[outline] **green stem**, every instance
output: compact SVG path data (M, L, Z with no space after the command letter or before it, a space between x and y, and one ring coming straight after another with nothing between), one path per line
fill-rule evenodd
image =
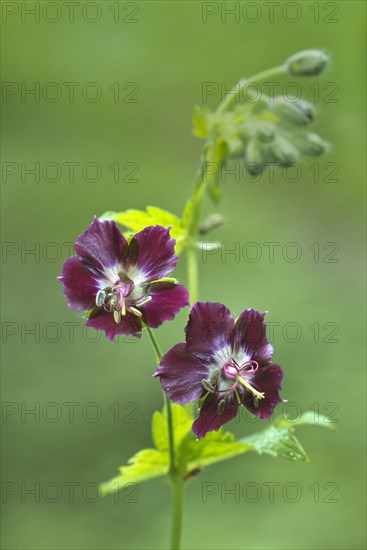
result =
M151 328L147 326L145 326L147 332L154 349L156 356L157 361L159 364L161 360L163 355L158 342Z
M180 545L182 530L183 505L184 489L184 483L182 479L175 478L177 479L175 481L171 480L172 492L173 500L172 521L171 542L170 546L171 550L180 550Z
M164 393L165 402L167 413L167 420L169 439L170 466L169 474L173 474L176 470L175 465L175 459L174 436L173 423L171 402L168 397ZM146 330L154 349L156 356L158 365L161 360L163 355L160 348L159 344L155 336L153 331L150 327L146 326Z
M174 434L172 410L171 402L168 397L164 393L167 416L167 421L169 440L169 450L170 462L168 476L171 485L173 501L172 514L171 542L170 549L173 550L179 550L182 530L183 508L183 498L184 494L182 477L179 472L176 463L174 440ZM158 364L162 358L162 353L158 342L151 328L146 325L146 330L155 352Z
M187 251L188 273L188 286L190 294L190 299L192 304L198 300L198 248L194 245L188 247Z

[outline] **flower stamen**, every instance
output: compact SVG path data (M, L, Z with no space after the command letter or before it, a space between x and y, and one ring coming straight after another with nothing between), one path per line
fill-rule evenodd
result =
M117 324L120 324L122 319L121 311L119 310L114 310L113 315L114 313L114 319Z
M128 306L130 307L128 309L134 314L139 317L142 317L142 313L139 310L132 306Z
M126 298L127 297L123 296L121 298L121 315L124 316L126 315Z
M262 399L265 397L265 393L261 392L258 391L254 388L242 377L238 374L236 377L236 380L245 387L252 392L257 399Z
M103 290L99 290L96 295L95 302L98 307L100 307L104 304L106 296L106 292Z

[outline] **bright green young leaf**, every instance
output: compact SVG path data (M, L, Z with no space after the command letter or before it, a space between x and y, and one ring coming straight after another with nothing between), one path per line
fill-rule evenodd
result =
M193 420L187 409L177 404L172 404L171 408L172 412L174 432L174 441L175 449L178 449L181 443L188 433L190 432ZM167 416L167 411L165 407L162 412L156 411L153 416L152 430L153 440L156 448L162 451L168 451L169 447Z
M180 227L181 223L178 217L158 207L148 206L146 212L132 209L117 214L114 220L136 233L145 227L151 225L161 225L165 227L172 226L177 228Z
M99 220L103 221L106 220L115 220L116 215L117 217L117 212L111 211L107 211L100 216L99 215Z
M113 478L109 481L101 485L102 494L113 493L125 487L129 483L136 483L162 476L168 472L169 462L169 457L167 452L162 452L155 449L144 449L136 454L129 460L127 465L120 468L120 474Z
M152 206L148 206L145 211L130 209L123 212L106 212L98 219L108 219L113 220L126 227L129 231L134 233L143 230L145 227L153 225L160 225L164 227L172 227L170 234L176 241L175 251L178 255L182 250L185 244L187 237L186 227L177 216L165 210Z
M200 138L207 138L211 134L213 122L213 114L208 107L195 106L193 121L193 134Z
M199 440L193 439L189 442L188 457L188 471L192 470L196 468L202 468L209 465L238 455L250 450L253 450L251 446L245 443L236 441L234 436L230 432L225 432L221 430L210 432L203 438Z

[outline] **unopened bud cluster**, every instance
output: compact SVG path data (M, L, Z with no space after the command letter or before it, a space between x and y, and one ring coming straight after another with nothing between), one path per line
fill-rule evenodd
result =
M244 140L244 160L249 172L256 174L262 171L265 166L272 164L283 166L289 166L299 162L301 155L312 156L320 156L328 150L329 145L314 132L309 131L309 127L314 120L315 112L314 107L306 101L300 100L292 102L286 100L281 97L276 97L273 103L268 105L259 113L251 117L244 125L243 132Z
M242 159L248 173L252 175L259 175L267 165L286 167L299 163L302 156L319 156L328 151L329 145L317 134L309 130L316 114L314 105L305 100L286 98L278 96L272 98L262 95L261 100L237 104L232 110L212 112L207 108L203 109L197 108L194 119L194 133L199 137L208 139L204 161L214 162L221 166L231 159ZM305 50L288 58L284 65L284 70L293 76L304 76L319 75L326 67L329 59L326 54L318 50ZM218 182L211 181L209 188L214 198L218 198L220 194ZM242 86L246 86L245 80Z

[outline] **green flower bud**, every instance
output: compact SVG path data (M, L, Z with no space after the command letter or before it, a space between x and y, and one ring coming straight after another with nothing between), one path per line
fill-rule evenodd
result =
M199 233L202 235L206 234L220 226L224 223L224 217L219 214L212 214L205 220L200 224L199 229Z
M249 174L253 176L256 176L262 173L263 167L263 159L261 143L255 138L249 140L246 148L245 159L246 168Z
M329 61L329 58L326 54L319 50L304 50L293 55L286 60L285 64L289 73L294 76L312 76L319 75L325 68Z
M299 125L306 125L311 123L314 119L315 109L313 105L306 101L302 100L297 101L293 102L288 101L281 97L276 97L272 109L273 113L288 122L293 123Z
M309 133L304 133L295 138L295 142L300 152L306 155L311 156L319 156L325 153L330 149L330 145L321 138L316 133L307 132Z
M273 142L266 146L264 146L264 152L263 161L266 162L277 163L283 166L289 166L297 162L299 158L299 154L297 148L287 139L281 135L278 134Z
M276 132L275 126L272 123L268 122L261 122L256 125L255 135L258 140L263 143L269 143L275 138Z

